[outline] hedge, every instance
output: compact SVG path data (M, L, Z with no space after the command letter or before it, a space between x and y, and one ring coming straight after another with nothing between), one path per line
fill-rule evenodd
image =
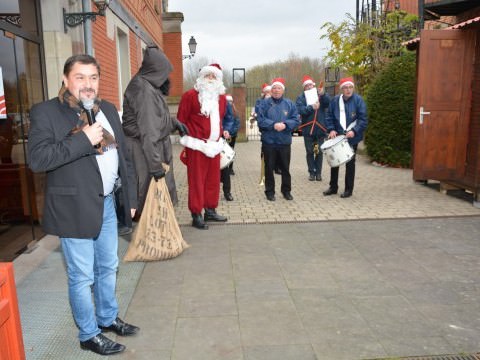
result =
M414 119L414 108L416 88L416 58L415 53L404 53L387 65L378 75L370 86L365 98L367 105L369 121L365 137L366 150L371 160L384 165L399 167L411 167L412 127Z

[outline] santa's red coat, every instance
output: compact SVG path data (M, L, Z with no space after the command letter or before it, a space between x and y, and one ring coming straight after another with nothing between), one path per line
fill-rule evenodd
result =
M187 148L187 173L189 189L188 200L189 210L195 214L201 213L204 208L214 209L218 207L220 184L220 154L211 159L199 151ZM211 129L210 122L210 118L201 113L201 107L198 98L198 91L191 89L184 93L180 102L177 115L178 120L186 125L189 131L189 136L204 140L209 138ZM223 135L222 120L225 115L227 103L225 95L219 95L219 121L220 135Z

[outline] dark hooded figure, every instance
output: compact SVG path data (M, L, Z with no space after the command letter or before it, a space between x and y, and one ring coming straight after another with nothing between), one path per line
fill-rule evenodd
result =
M165 97L168 93L170 83L168 77L172 70L172 66L168 59L162 51L156 47L147 47L142 64L138 72L131 80L124 93L123 112L123 129L127 139L128 148L134 161L137 174L138 203L137 212L141 214L151 178L154 177L156 181L165 176L171 199L174 206L178 201L173 169L172 150L170 134L177 129L182 137L187 131L184 125L171 117ZM170 168L166 175L161 163L167 163Z

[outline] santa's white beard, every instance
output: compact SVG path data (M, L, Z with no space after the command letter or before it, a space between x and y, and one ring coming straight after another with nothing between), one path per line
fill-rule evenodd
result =
M198 78L194 87L199 93L198 99L201 106L201 113L206 116L210 116L215 108L218 112L219 103L218 102L219 95L225 93L225 88L221 80L212 80L202 77L203 78Z

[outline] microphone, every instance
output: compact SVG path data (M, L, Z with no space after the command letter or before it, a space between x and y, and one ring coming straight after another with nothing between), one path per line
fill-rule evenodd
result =
M91 126L92 125L96 122L95 118L95 114L93 112L94 103L94 99L90 99L88 98L84 100L82 100L82 106L86 113L87 117L88 124ZM95 147L93 148L97 149L101 147L100 143L93 146Z
M96 122L95 118L95 114L93 113L94 99L90 99L86 98L88 99L82 100L82 106L85 111L87 115L87 119L88 123L90 126L94 124Z

